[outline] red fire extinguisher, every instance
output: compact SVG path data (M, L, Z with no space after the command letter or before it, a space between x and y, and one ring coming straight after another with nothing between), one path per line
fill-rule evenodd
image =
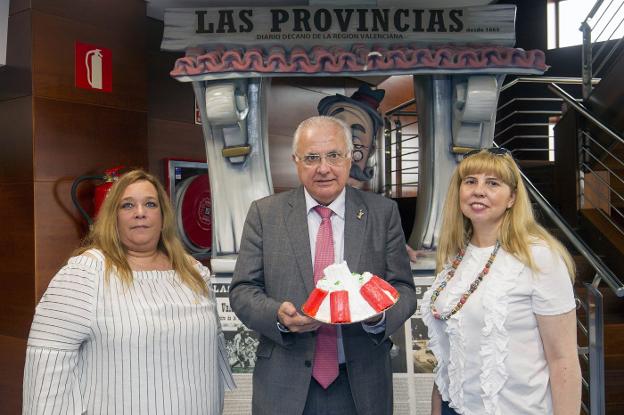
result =
M94 208L94 212L93 217L96 217L108 193L114 182L118 179L121 174L120 172L126 167L122 166L118 166L116 167L105 170L103 175L86 175L80 176L72 183L71 194L72 201L77 209L85 219L90 227L93 223L93 219L83 208L78 201L77 194L77 190L80 183L87 180L96 180L104 182L95 186L95 192L93 200Z

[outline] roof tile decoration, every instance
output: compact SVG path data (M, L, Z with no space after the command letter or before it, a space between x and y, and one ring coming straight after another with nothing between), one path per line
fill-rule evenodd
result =
M371 47L356 43L350 50L339 47L327 47L317 46L307 50L299 46L287 51L283 46L238 48L219 48L207 52L197 48L188 48L187 56L177 60L170 74L177 78L194 78L219 74L225 78L229 74L241 76L275 76L345 74L392 74L421 72L432 73L464 71L498 73L542 73L547 69L544 53L540 50L525 50L518 48L491 45L466 47L448 46L429 48L410 45L397 45L390 47Z

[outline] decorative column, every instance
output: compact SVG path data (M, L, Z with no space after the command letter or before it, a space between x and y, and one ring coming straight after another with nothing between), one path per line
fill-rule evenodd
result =
M242 230L248 209L252 201L272 194L273 190L269 167L266 96L270 83L269 78L243 78L239 79L193 81L193 87L201 114L203 132L211 189L213 229L212 260L211 264L214 272L219 273L232 272L240 245Z

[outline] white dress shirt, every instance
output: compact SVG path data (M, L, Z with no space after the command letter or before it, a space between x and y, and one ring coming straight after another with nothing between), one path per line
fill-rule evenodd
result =
M346 190L344 189L331 204L325 206L331 209L334 214L330 218L332 226L332 233L334 245L334 262L338 263L344 261L344 238ZM308 193L307 189L304 188L310 245L312 262L314 261L317 235L321 222L321 216L313 209L320 204ZM373 325L362 324L363 329L369 333L376 334L383 332L385 329L385 313L382 318L377 324ZM339 363L345 363L345 357L341 331L341 327L337 324L338 359Z

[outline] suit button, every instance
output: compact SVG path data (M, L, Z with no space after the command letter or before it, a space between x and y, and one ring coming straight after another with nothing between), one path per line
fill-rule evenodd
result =
M304 363L305 367L311 367L311 362L310 360L306 360Z

